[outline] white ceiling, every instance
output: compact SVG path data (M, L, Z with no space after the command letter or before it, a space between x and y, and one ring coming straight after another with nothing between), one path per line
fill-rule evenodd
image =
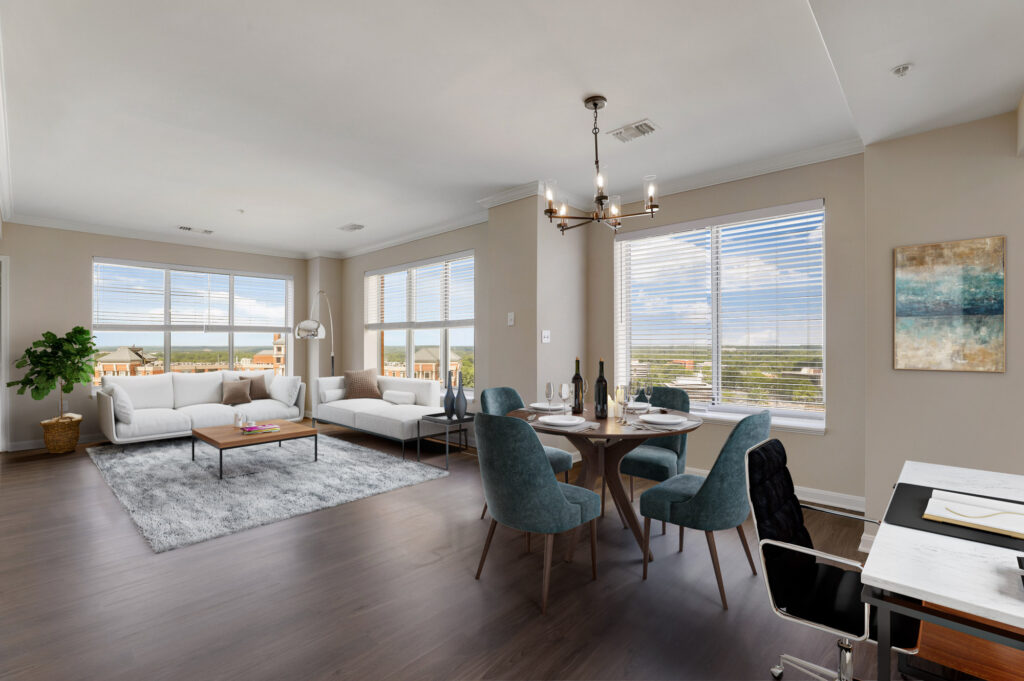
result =
M5 100L9 143L10 221L299 256L352 254L481 220L479 199L530 181L554 176L576 196L590 192L592 141L583 95L598 92L610 98L599 124L606 131L648 116L661 127L654 135L625 145L602 135L602 158L612 189L628 197L639 189L641 175L657 172L663 193L857 152L860 143L1012 109L1024 86L1024 56L1012 28L1021 26L1022 2L895 1L789 0L651 0L641 3L526 0L486 3L472 0L343 2L329 0L141 3L136 0L0 0ZM907 58L919 66L899 82L886 71ZM215 230L211 237L179 232L180 224ZM352 221L367 225L361 233L340 232L336 228ZM1000 56L999 69L984 65Z

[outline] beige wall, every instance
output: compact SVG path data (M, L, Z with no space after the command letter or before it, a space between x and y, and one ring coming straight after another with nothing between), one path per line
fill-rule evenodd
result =
M307 308L306 287L306 261L297 259L247 254L204 248L5 223L0 241L0 254L10 256L10 359L14 359L47 329L61 335L76 325L91 327L92 257L101 257L289 275L294 278L296 317ZM40 420L57 415L57 397L54 392L43 401L33 401L28 394L19 397L11 388L10 393L10 440L13 448L33 446L41 440ZM97 435L96 405L87 386L78 386L70 396L69 410L83 414L82 436ZM305 346L294 342L293 371L304 375L306 364ZM22 371L11 368L12 379L21 376Z
M1016 156L1016 119L1012 113L869 146L865 153L867 245L867 301L866 490L868 515L880 517L903 462L910 459L1024 474L1024 458L1014 424L1018 420L1024 373L1019 361L1024 335L1024 297L1018 264L1024 262L1024 238L1020 237L1024 216L1024 158ZM1006 234L1006 374L977 374L957 372L899 371L893 370L893 287L892 252L896 246L989 236Z
M858 155L663 197L655 220L633 220L622 227L624 232L820 198L825 198L826 348L827 434L772 433L784 440L795 480L798 485L856 496L863 496L865 382L863 369L865 360L864 311L864 203L863 156ZM606 360L606 376L613 377L613 236L609 229L593 228L589 234L588 263L588 380L595 379L598 357ZM710 469L732 426L706 424L689 437L687 466Z

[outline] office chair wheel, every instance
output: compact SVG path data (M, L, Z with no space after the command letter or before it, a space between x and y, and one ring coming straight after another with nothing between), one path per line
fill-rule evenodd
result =
M778 680L783 677L784 669L782 665L776 665L770 668L770 673L773 679Z

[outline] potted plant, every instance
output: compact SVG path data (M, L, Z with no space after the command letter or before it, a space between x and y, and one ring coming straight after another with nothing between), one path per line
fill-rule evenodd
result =
M94 370L92 361L97 348L90 330L77 325L62 338L49 331L44 333L41 340L36 340L15 363L16 368L30 367L20 380L7 382L8 387L18 386L19 396L29 389L33 399L42 400L53 390L59 387L59 413L57 417L41 421L46 448L51 453L65 453L73 451L77 444L82 416L78 414L65 414L63 393L71 393L77 383L87 384L92 381Z

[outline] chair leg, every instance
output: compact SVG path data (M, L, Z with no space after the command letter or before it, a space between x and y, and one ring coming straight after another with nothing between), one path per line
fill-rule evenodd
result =
M630 485L630 503L634 502L634 476L630 475L629 477Z
M741 525L736 528L739 535L750 566L752 571L753 575L757 575L757 570L750 551L742 526Z
M488 509L488 505L486 501L485 502L484 506L483 504L483 509L480 518L484 519Z
M664 535L667 533L667 526L666 521L662 521L662 530L661 534Z
M593 580L597 580L597 524L596 518L589 521L590 529L591 558L592 566L592 576Z
M684 528L681 524L679 527L679 552L683 552L684 540Z
M482 553L475 579L479 580L489 548L491 542L497 525L497 520L492 519Z
M643 580L647 579L648 560L650 553L649 549L650 541L651 519L645 516L644 521L643 553Z
M569 484L569 472L568 470L564 472L564 482L567 484Z
M604 476L602 474L602 480L601 503L601 517L604 517L605 513L606 491L606 484Z
M554 534L545 534L545 540L544 563L542 583L542 591L541 608L542 614L546 613L550 580L552 552L553 554Z
M727 610L728 606L717 553L713 532L706 530L706 536L720 593L723 609Z

